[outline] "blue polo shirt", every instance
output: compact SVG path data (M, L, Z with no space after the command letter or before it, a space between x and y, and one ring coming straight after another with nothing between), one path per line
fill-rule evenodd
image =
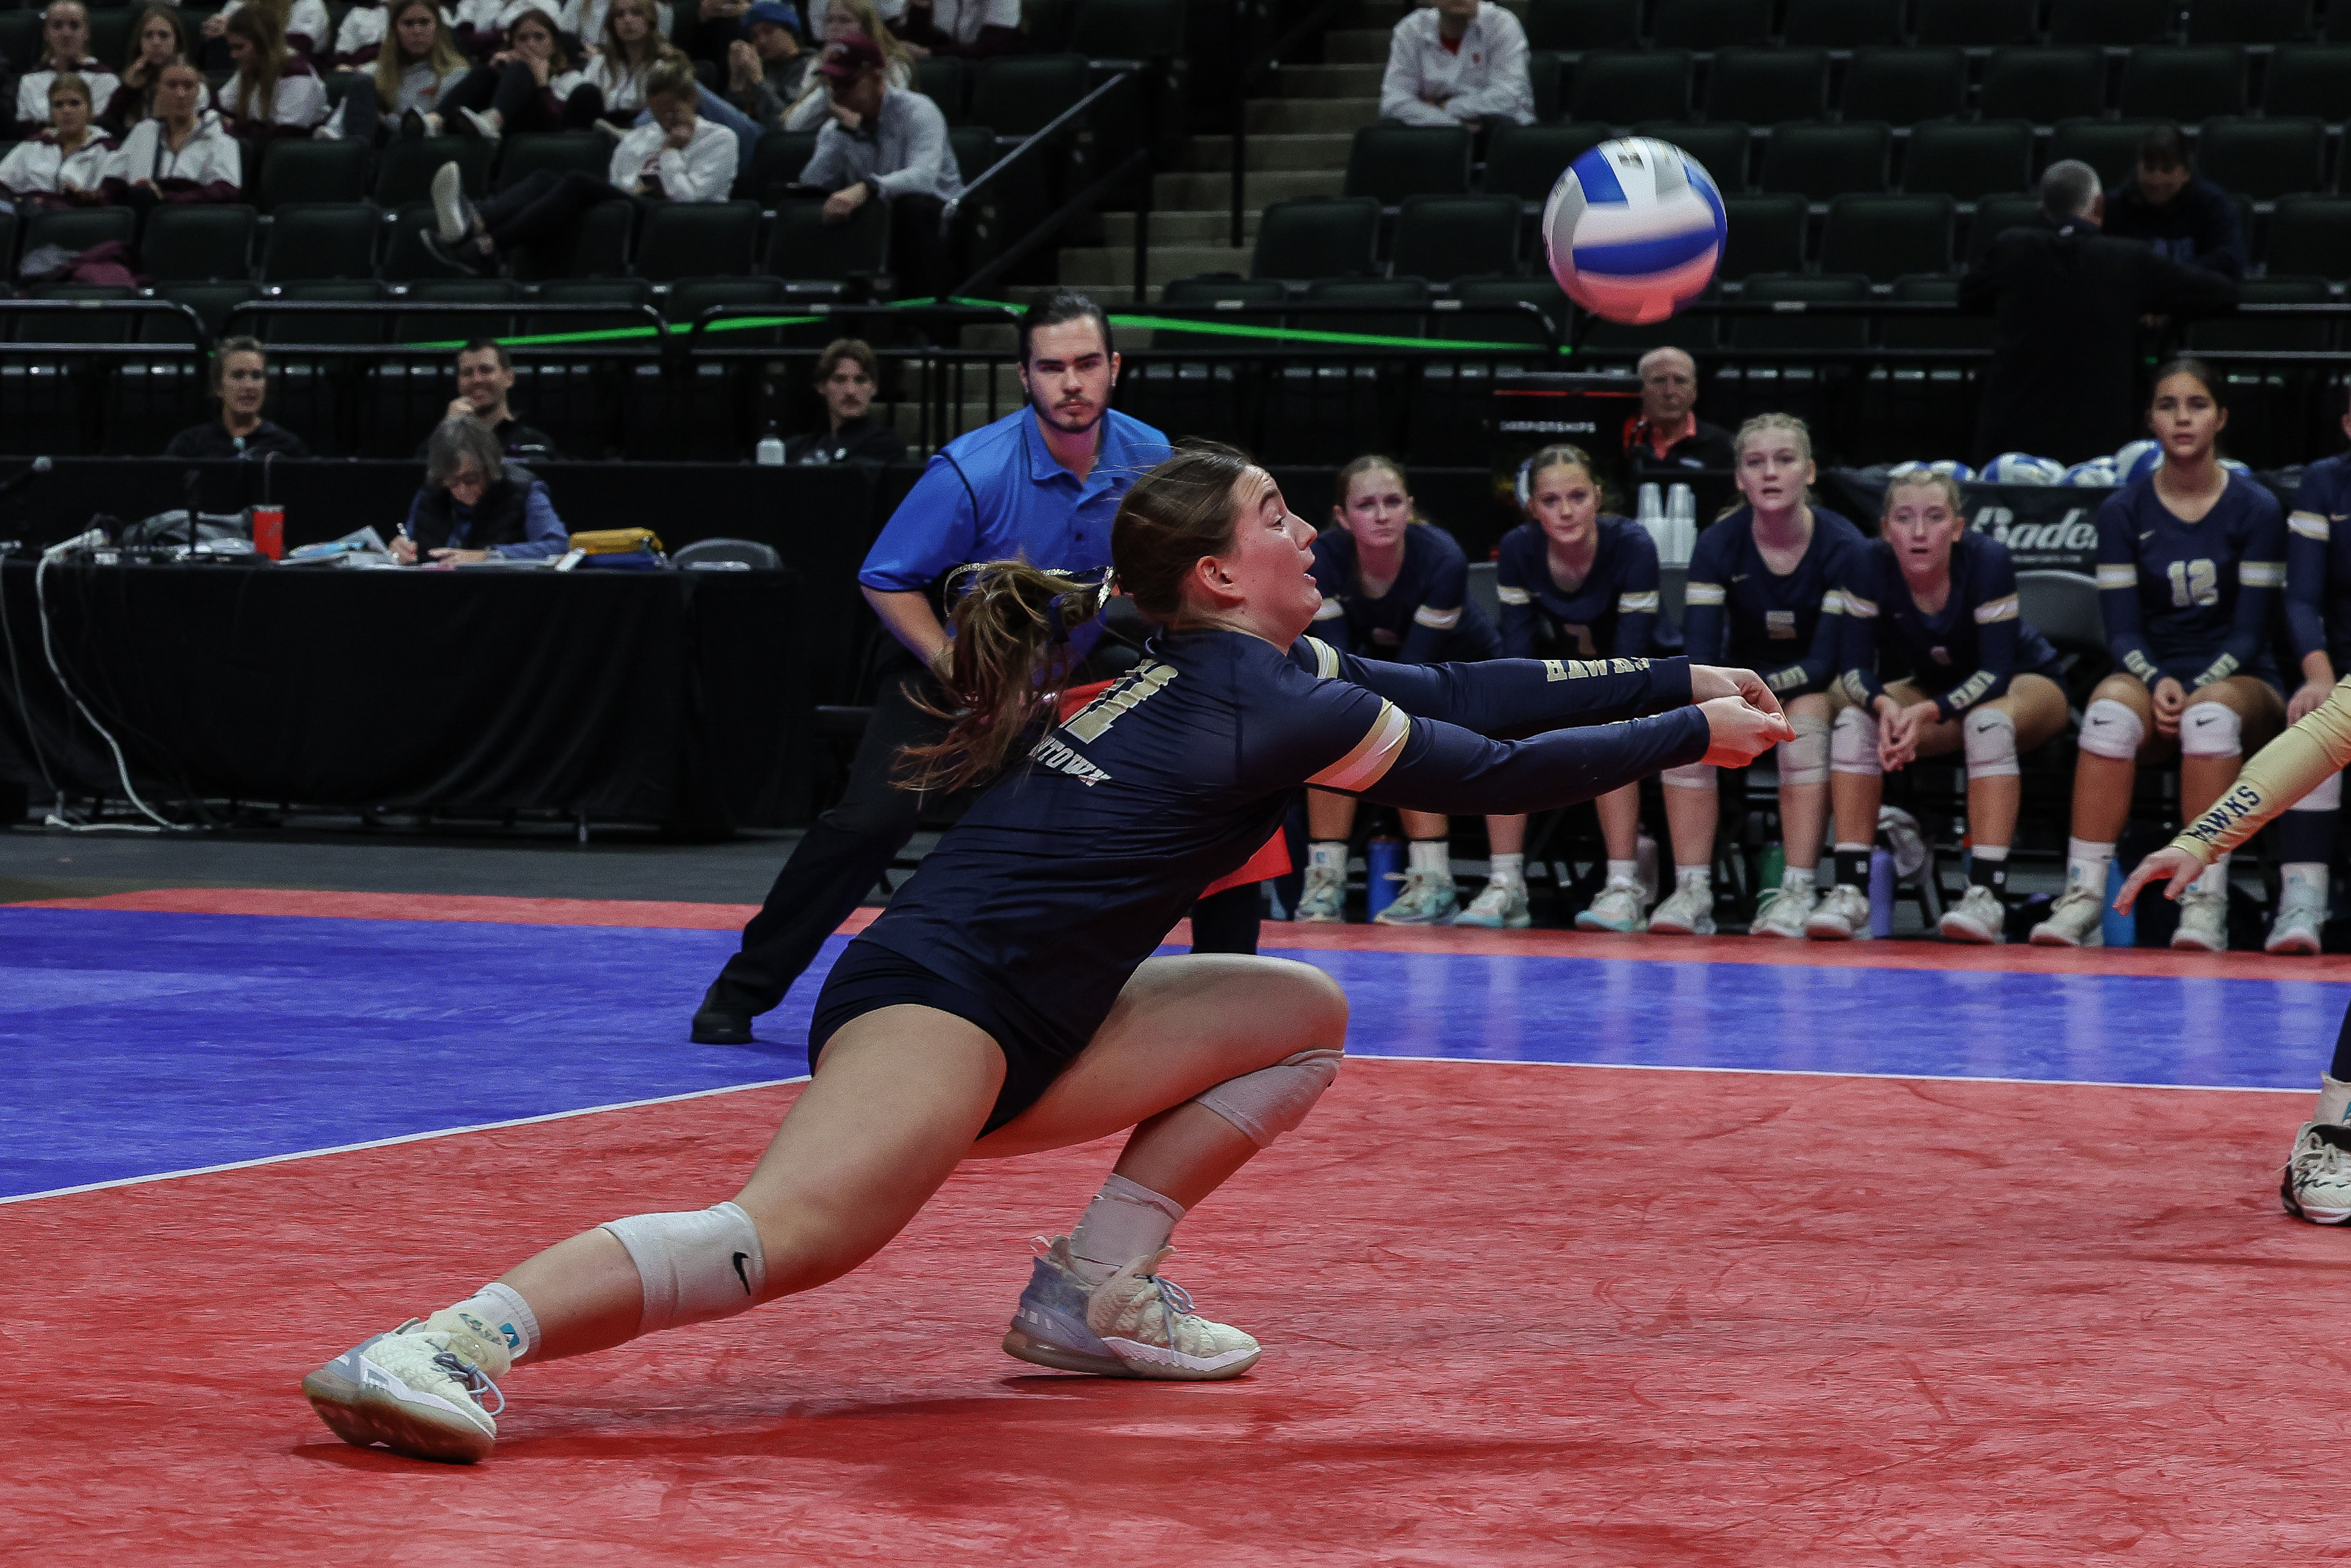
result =
M861 585L880 591L925 591L955 568L970 562L1026 558L1038 567L1070 572L1099 571L1111 564L1111 524L1123 495L1142 475L1172 455L1162 432L1113 410L1104 414L1097 461L1084 481L1056 462L1045 445L1032 407L1025 403L1006 416L951 441L935 455L872 547L858 576Z

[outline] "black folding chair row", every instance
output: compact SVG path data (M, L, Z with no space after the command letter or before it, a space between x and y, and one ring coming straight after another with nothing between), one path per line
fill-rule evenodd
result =
M1773 42L1839 49L1909 42L1979 48L2040 42L2124 47L2184 37L2188 41L2273 44L2318 37L2351 38L2351 0L1788 0L1776 18L1772 0L1654 0L1645 19L1643 0L1531 0L1524 24L1532 48L1570 52L1639 46L1709 50Z

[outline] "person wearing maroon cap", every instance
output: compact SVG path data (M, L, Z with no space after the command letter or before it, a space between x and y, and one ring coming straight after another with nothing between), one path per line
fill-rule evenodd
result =
M828 191L823 221L844 224L865 204L878 199L891 204L893 267L901 298L935 295L953 285L942 229L946 204L962 194L962 183L943 114L931 98L888 85L883 51L862 33L849 33L827 45L817 68L831 88L830 120L822 128L800 181Z

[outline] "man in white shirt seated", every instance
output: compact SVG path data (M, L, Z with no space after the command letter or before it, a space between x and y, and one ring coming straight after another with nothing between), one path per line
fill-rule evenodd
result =
M1463 125L1474 131L1489 122L1532 123L1535 118L1525 33L1515 15L1490 0L1437 0L1434 5L1411 11L1395 26L1381 95L1380 113L1383 120L1426 126Z
M942 228L945 206L964 190L941 110L927 95L888 85L883 51L863 34L852 32L827 45L817 68L831 88L830 119L819 132L816 147L800 175L800 183L828 191L822 217L827 224L847 223L864 204L879 199L891 204L892 260L900 297L935 296L953 285Z
M646 78L646 99L654 120L625 135L612 152L607 181L573 169L559 174L541 169L477 206L464 195L461 171L454 161L438 170L431 186L436 221L421 234L425 249L445 263L475 276L496 273L502 256L537 246L568 248L587 209L616 196L693 203L726 201L736 178L739 147L733 133L696 114L699 82L684 57L671 57L653 68Z

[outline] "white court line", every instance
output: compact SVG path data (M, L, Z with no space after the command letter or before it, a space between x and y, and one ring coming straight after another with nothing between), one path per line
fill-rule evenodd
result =
M80 1185L0 1198L0 1207L40 1199L235 1170L643 1107L807 1082L809 1074L736 1085L295 1152L253 1159ZM1349 1061L1482 1065L1558 1066L1618 1070L1866 1079L1897 1081L2232 1092L2308 1093L2308 1089L2255 1086L2149 1083L1959 1075L1616 1062L1534 1061L1351 1053Z
M79 1185L15 1196L0 1197L0 1206L184 1177L237 1170L469 1134L528 1125L609 1112L672 1103L730 1093L808 1082L808 1073L796 1076L601 1105L294 1152L252 1159Z

